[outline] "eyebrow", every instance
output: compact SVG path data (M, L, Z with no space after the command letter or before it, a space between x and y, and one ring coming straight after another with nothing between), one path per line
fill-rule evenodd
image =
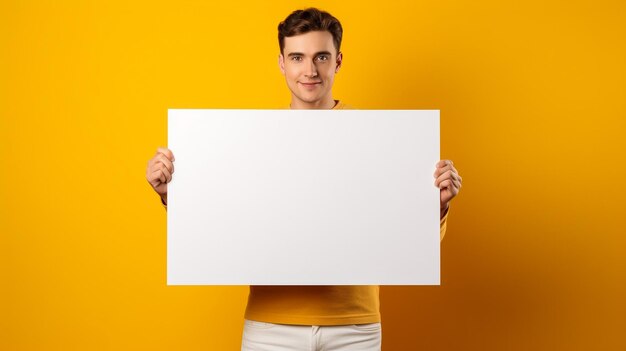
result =
M288 57L297 56L305 56L304 53L297 52L293 52L288 54ZM314 56L323 55L323 54L327 55L331 55L332 54L328 51L321 51L316 53L315 52Z

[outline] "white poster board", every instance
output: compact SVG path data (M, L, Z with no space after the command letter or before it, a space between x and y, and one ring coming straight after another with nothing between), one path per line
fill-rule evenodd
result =
M169 109L168 114L168 146L175 155L175 172L168 186L167 241L167 284L173 285L438 285L440 270L439 190L434 184L435 165L439 160L439 110L227 110Z

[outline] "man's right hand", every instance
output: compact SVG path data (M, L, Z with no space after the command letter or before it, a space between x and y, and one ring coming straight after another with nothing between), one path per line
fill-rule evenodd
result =
M172 179L172 175L174 172L174 163L175 159L173 153L168 149L164 147L159 147L154 157L148 161L146 175L146 179L160 197L165 205L167 204L167 185Z

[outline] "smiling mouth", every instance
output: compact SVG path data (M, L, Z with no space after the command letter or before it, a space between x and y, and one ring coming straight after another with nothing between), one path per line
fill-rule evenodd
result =
M306 83L298 82L305 88L310 89L317 88L318 85L322 84L322 82L310 83Z

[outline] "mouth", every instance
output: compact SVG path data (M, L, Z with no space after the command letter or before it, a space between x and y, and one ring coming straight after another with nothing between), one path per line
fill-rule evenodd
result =
M306 87L311 87L321 84L321 82L298 82L301 84Z
M321 82L299 82L303 88L309 91L313 91L313 90L317 89L317 87L321 85Z

